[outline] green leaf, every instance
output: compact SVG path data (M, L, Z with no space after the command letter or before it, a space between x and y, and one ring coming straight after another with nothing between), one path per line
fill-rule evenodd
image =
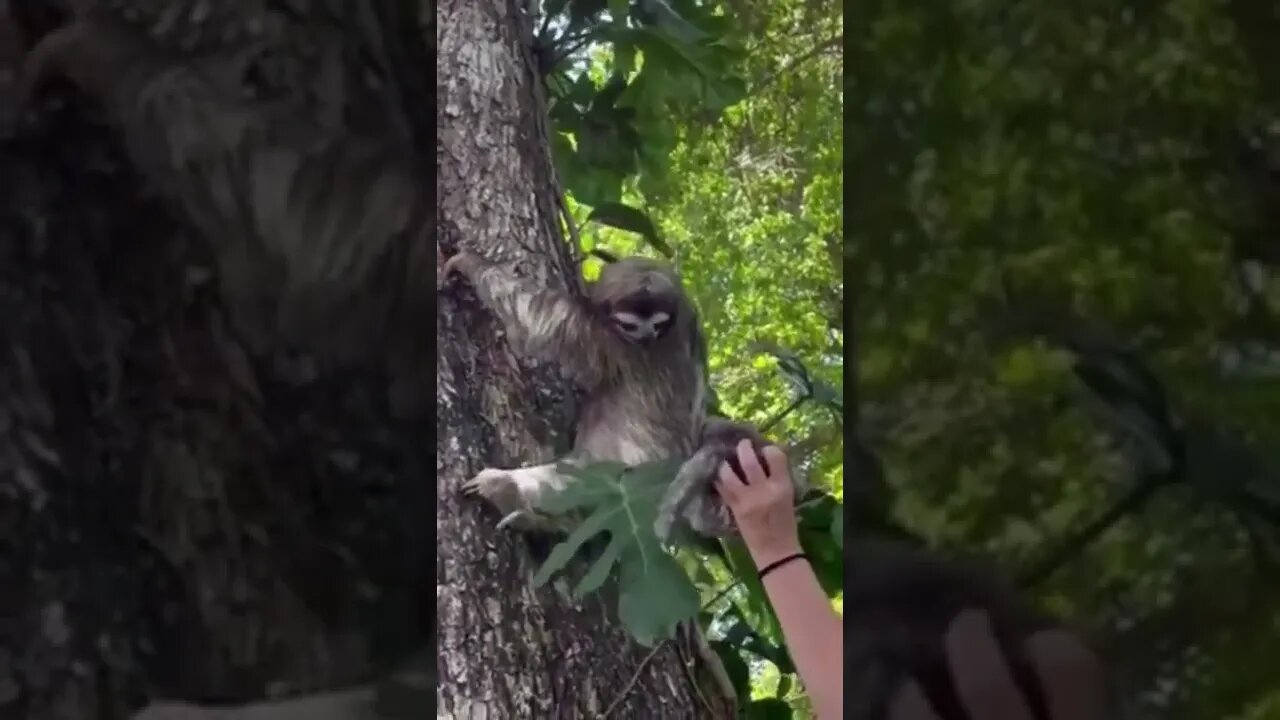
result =
M712 571L711 564L706 557L700 554L693 554L692 560L694 568L693 577L694 581L706 587L715 587L718 583L717 579Z
M687 44L692 44L707 38L707 33L691 23L674 10L669 3L651 1L642 3L650 22L667 32L677 41Z
M728 625L725 635L725 641L771 662L783 673L795 672L795 668L786 650L781 644L782 638L780 626L756 573L754 563L740 541L725 541L728 547L731 567L746 591L748 606L751 610L750 621L741 608L734 604L722 615L722 621Z
M636 48L629 44L615 44L615 67L618 73L625 77L630 75L635 70L636 52Z
M766 640L750 626L737 610L726 613L726 617L732 618L722 642L738 650L752 654L775 665L782 674L796 671L784 647Z
M704 78L714 75L714 71L704 62L705 58L698 47L690 43L682 42L655 28L642 28L636 31L640 40L639 44L646 53L661 58L670 65L678 66L683 65L695 71Z
M802 548L809 557L809 562L824 590L831 597L843 589L844 558L842 548L842 539L833 542L833 533L838 523L842 535L844 507L829 493L811 493L803 502L799 512L799 532Z
M749 609L763 624L758 626L767 639L777 641L781 639L780 627L764 589L757 575L754 561L740 539L734 538L725 541L730 566L735 576L740 579L746 592L746 601Z
M811 379L812 393L812 402L828 407L840 417L844 412L843 393L834 386L820 379Z
M584 545L593 538L605 534L608 541L574 591L577 597L596 590L609 578L611 570L617 565L619 585L618 616L622 624L639 643L650 645L673 634L677 624L695 616L699 608L699 594L677 561L663 549L652 528L661 499L677 467L675 462L656 462L630 468L620 463L602 462L581 467L559 464L558 470L573 479L566 487L541 499L538 509L551 515L583 514L567 537L554 547L534 576L534 586L541 586L566 568L574 557L583 555Z
M719 657L734 688L739 697L750 697L750 672L746 663L734 645L722 640L716 640L709 643Z
M601 587L608 578L614 564L619 558L621 551L621 545L617 543L609 543L603 550L590 569L574 590L574 596L579 599Z
M749 720L791 720L793 713L791 706L783 700L776 698L768 698L753 701L745 707L745 717Z
M629 11L630 0L608 0L608 10L612 20L616 24L620 26L625 26Z
M643 543L622 556L619 585L620 594L618 612L619 620L640 644L651 647L660 640L672 637L678 624L696 616L699 608L699 594L675 560L655 542ZM647 546L647 552L642 552L637 548Z
M597 92L590 105L592 114L599 115L615 110L619 99L623 94L628 86L626 77L620 73L615 73L603 87ZM634 114L628 113L627 118Z
M843 549L844 535L844 517L843 512L838 512L833 518L831 524L831 536L833 540L839 548Z
M674 254L671 248L659 235L651 219L642 210L619 203L604 203L594 207L587 219L588 222L594 221L620 229L640 234L658 251L666 257L670 257Z
M775 697L780 699L785 697L791 690L794 676L791 674L780 674L778 683L776 688Z
M569 30L577 29L593 22L605 10L607 0L568 0Z

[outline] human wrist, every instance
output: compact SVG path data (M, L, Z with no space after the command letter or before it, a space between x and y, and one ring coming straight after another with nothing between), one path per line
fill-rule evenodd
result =
M790 556L804 552L797 538L784 540L776 539L761 540L754 542L747 540L747 547L757 570Z

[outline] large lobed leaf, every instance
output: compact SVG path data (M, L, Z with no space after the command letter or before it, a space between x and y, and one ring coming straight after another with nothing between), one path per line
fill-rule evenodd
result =
M562 465L560 471L575 479L561 491L545 498L542 509L553 515L580 513L585 517L566 538L555 546L535 575L535 585L542 585L566 568L573 556L581 554L588 540L607 534L607 543L574 589L576 598L599 589L618 566L618 619L637 641L648 646L673 635L677 624L695 616L699 607L699 594L675 559L662 546L652 528L662 496L678 465L669 460L630 468L618 463L598 463L583 467Z

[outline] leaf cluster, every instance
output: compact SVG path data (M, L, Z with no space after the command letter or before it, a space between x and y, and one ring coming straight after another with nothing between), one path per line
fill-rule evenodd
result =
M593 206L621 201L625 182L638 176L644 188L656 196L661 194L667 172L667 159L677 142L681 125L691 119L708 123L744 96L747 89L738 69L742 53L730 40L731 23L710 4L688 0L640 0L613 2L606 0L572 0L547 4L538 44L554 57L546 69L553 127L552 150L561 180L578 201ZM608 55L608 62L583 64L579 53L592 50Z

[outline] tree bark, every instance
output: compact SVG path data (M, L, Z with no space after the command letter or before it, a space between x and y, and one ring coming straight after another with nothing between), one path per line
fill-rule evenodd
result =
M323 369L307 351L247 348L232 324L220 284L213 240L156 197L166 190L136 168L118 133L101 122L104 102L63 85L46 87L18 127L0 131L0 719L124 719L153 697L235 704L321 693L287 705L308 720L366 717L373 699L368 684L430 640L426 409L391 408L387 374L369 363ZM55 3L0 3L0 106L12 99L13 62L61 20ZM147 717L226 717L177 704L152 704ZM345 704L366 714L325 714Z
M594 597L575 607L552 588L533 589L529 581L535 568L525 537L493 528L497 518L489 509L459 498L458 484L484 466L518 466L554 458L552 444L566 449L572 392L555 371L513 356L490 315L480 310L472 293L454 284L443 287L437 305L437 543L438 718L694 718L708 714L675 643L664 643L654 651L636 645L614 622L611 602ZM527 46L531 23L514 1L445 0L437 4L437 236L447 254L461 246L517 265L549 285L564 287L577 276L571 254L558 229L558 205L544 121L545 105Z

